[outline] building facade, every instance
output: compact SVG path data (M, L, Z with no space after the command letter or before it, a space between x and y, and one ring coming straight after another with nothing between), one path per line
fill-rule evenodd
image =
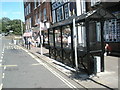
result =
M62 0L58 1L54 0L51 0L51 2L44 2L46 1L40 2L36 0L33 2L24 2L25 20L26 25L26 29L27 31L31 31L32 29L34 39L36 37L34 36L39 36L40 27L40 23L43 27L42 32L43 37L43 41L49 45L49 56L71 67L77 68L81 70L82 68L86 72L90 74L95 72L99 72L104 71L104 40L106 41L110 41L111 40L119 42L119 18L117 19L110 19L115 17L110 13L113 13L119 17L119 11L113 12L116 10L115 9L109 13L106 9L108 9L111 5L111 4L100 2L100 0L91 0L91 2L87 2L86 0L77 0L73 2L69 0ZM96 70L95 62L96 64L98 60L99 62L98 66L100 67L99 70ZM100 10L103 12L106 12L106 15L101 15L104 14L99 12L101 11ZM118 3L114 3L114 5L118 5L119 7ZM111 34L112 36L113 37L109 38ZM98 9L101 8L106 8L104 9ZM101 14L99 14L99 15L95 13L99 13ZM104 39L103 37L103 32L104 34ZM75 22L72 20L75 19ZM108 22L112 22L108 24ZM111 26L111 29L107 29L110 28ZM105 23L102 22L104 21ZM114 24L116 25L111 25Z
M45 43L49 42L47 41L48 39L46 30L50 27L50 22L52 21L51 14L51 7L50 2L45 2L45 0L41 2L40 0L34 0L34 2L24 2L24 9L25 17L26 31L28 32L32 32L32 37L35 42L41 38L39 37L40 31L40 26L43 34L44 33L43 35L44 39L44 43Z

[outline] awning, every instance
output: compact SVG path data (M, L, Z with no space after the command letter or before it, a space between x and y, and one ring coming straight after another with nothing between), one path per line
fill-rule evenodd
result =
M32 36L32 32L26 32L22 35L25 37L31 37Z

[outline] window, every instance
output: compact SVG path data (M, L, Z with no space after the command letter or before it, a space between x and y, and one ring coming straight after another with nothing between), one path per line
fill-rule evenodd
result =
M34 8L38 7L37 6L37 4L36 0L34 0Z
M36 23L38 23L38 13L36 13Z
M40 11L39 15L39 19L41 22L41 20L42 15Z
M27 19L25 22L26 29L27 31Z
M51 0L52 3L56 2L54 1L56 0Z
M82 14L86 12L86 4L85 0L82 0L81 3L82 11L81 9Z
M57 7L56 6L54 3L52 6L52 10L53 10Z
M27 5L27 16L29 13L29 7Z
M30 26L29 26L31 29L31 18L29 18L29 22Z
M61 21L60 20L59 8L56 10L57 14L57 22Z
M27 18L26 23L26 30L30 29L29 28L28 22L29 22Z
M52 20L54 24L56 21L56 17L55 10L53 10L52 13L52 18L54 20Z
M29 12L29 5L27 5L26 8L26 13L28 16Z
M26 15L26 6L25 8L25 17Z
M75 15L76 15L76 2L70 2L69 6L70 8L70 16Z
M26 6L26 15L28 15L28 6Z
M60 20L63 20L64 18L63 7L64 6L60 7L59 11L60 15Z
M65 15L65 19L68 19L69 15L69 9L68 4L65 4L64 9Z
M40 0L38 0L38 6L40 6Z
M29 13L31 13L31 9L30 2L28 6L29 8Z
M104 26L104 35L105 41L109 42L113 41L111 42L116 42L120 41L120 22L116 19L113 19L105 21Z
M36 12L35 17L35 24L39 23L38 22L38 14Z
M43 3L47 0L42 0L42 4Z
M61 8L60 6L57 10L57 20L58 22L64 19L63 9L63 5Z
M47 15L46 8L44 8L43 13L44 17L44 21L47 21Z

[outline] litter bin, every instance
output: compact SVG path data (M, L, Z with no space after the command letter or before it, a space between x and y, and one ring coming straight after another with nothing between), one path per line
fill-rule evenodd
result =
M95 74L101 72L101 58L98 56L94 56L94 72Z

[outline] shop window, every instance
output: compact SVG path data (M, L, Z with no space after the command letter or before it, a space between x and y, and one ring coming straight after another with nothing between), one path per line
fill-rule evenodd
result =
M69 26L66 26L62 28L62 38L63 48L71 48L71 31Z
M61 33L59 28L58 28L56 29L55 30L55 46L57 47L61 47Z
M49 31L49 42L50 46L54 46L54 41L53 34L53 30L51 28Z

